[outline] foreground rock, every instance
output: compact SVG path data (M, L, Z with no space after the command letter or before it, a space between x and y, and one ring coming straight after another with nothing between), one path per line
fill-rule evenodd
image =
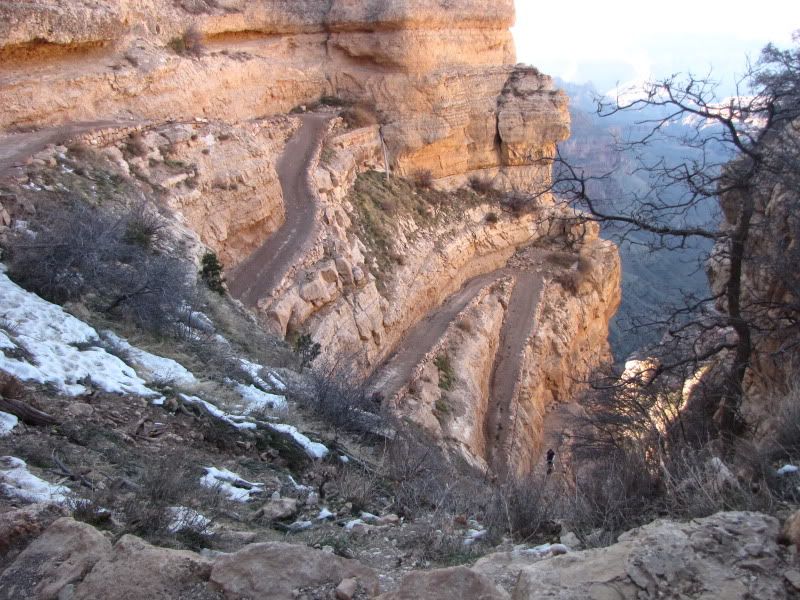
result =
M270 598L276 600L292 600L297 597L294 590L325 589L334 589L346 579L356 578L360 589L371 597L378 593L378 582L375 572L359 563L300 545L276 542L250 545L236 553L220 557L215 561L211 575L211 583L223 592L224 596L229 600L244 598Z
M0 576L0 599L9 600L22 598L37 599L55 598L64 587L79 581L90 571L95 564L110 553L112 548L111 543L97 530L89 525L77 522L70 518L62 518L57 521L23 551L11 565Z
M741 600L748 598L780 599L794 597L787 592L784 574L791 573L785 552L776 542L779 526L777 519L758 513L732 512L719 514L687 523L660 520L623 534L617 544L609 547L570 554L539 562L523 568L513 594L513 600L557 599L562 600L640 600L652 598L683 598Z
M426 572L413 572L404 577L397 591L381 595L378 600L415 600L423 598L442 600L506 600L510 596L504 591L494 586L488 578L474 571L464 567L454 567L450 568Z
M760 513L731 512L683 523L663 519L621 535L617 545L558 556L535 549L487 556L471 568L459 567L406 573L397 589L380 594L376 572L360 563L296 544L274 542L248 545L238 552L210 559L191 552L156 547L128 534L114 544L92 527L65 517L58 520L36 539L0 575L0 600L13 598L89 600L94 598L219 600L321 598L399 600L535 600L544 599L577 600L713 599L740 600L760 598L777 600L795 598L800 590L800 571L793 566L795 552L777 544L779 525L777 519Z

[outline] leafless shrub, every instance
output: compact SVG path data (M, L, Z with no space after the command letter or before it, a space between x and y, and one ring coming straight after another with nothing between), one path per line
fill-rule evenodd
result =
M349 107L342 111L341 115L348 127L355 129L356 128L366 127L378 124L379 120L377 115L374 109L361 104L357 104Z
M178 259L154 252L140 243L149 240L158 232L159 224L130 211L118 216L88 206L79 201L75 201L48 214L34 240L19 236L12 245L10 268L12 276L26 287L55 302L84 299L97 310L131 319L143 328L161 332L175 330L195 287L193 269Z
M490 224L494 224L498 222L499 221L499 217L497 213L493 211L490 211L486 216L485 218L486 222Z
M428 169L417 171L414 175L414 183L418 188L425 189L431 189L434 180L433 176L432 171Z
M204 493L200 487L193 468L179 458L172 457L144 463L138 476L131 482L133 491L117 506L124 521L124 531L161 543L170 540L177 540L195 549L209 544L212 540L211 521L216 511L216 498L212 495ZM198 505L198 498L205 503L202 515L186 508ZM101 501L113 505L114 498L106 498Z
M492 191L492 181L488 177L484 177L476 175L472 175L469 180L469 184L472 190L480 194L486 194Z
M194 26L192 26L184 32L182 36L174 38L170 41L169 45L176 54L184 56L199 56L204 52L205 48L203 41L203 34Z
M558 536L562 526L557 521L565 515L564 490L559 486L560 480L547 475L532 474L522 477L514 477L494 488L489 510L486 516L486 522L493 539L499 539L507 532L516 542L529 543L536 541L551 541Z
M385 494L382 479L379 474L367 471L357 466L341 468L332 482L332 486L338 498L352 504L352 510L355 515L363 511L371 511L378 504L378 500Z
M588 413L573 439L574 464L579 465L572 477L573 490L566 498L572 498L568 515L572 526L580 536L593 531L607 532L600 541L607 541L617 533L644 523L658 515L669 515L675 518L693 518L707 516L721 510L769 510L774 503L772 470L765 458L751 447L740 445L723 458L717 454L717 445L703 441L688 430L696 419L691 412L697 408L683 404L679 385L655 384L643 385L644 377L638 381L631 379L625 384L589 393L583 401Z
M379 399L373 397L365 383L356 383L362 380L350 365L342 363L320 365L311 375L312 387L306 399L314 411L315 416L320 417L333 428L334 434L345 431L364 434L380 432L387 424L385 417L381 414Z
M531 195L519 192L508 192L501 198L501 205L511 212L516 216L521 216L530 212L536 207L535 199Z
M800 457L800 386L794 386L788 392L785 397L778 402L778 410L774 419L773 452L773 457L786 459Z

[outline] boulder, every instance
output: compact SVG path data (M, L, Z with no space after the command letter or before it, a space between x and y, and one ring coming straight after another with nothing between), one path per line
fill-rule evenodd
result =
M0 514L0 558L10 562L11 555L17 550L21 550L34 537L38 535L53 523L53 521L65 515L65 509L59 505L47 504L33 504L21 508L8 510Z
M76 585L71 600L96 600L100 598L113 598L117 600L141 600L190 598L195 599L217 598L207 584L211 570L210 561L193 552L155 547L136 537L125 534L114 546L112 551L105 552L105 557L97 563L80 584Z
M465 567L454 567L430 571L416 571L407 574L396 591L387 593L379 596L378 600L417 600L422 598L434 600L508 600L508 594L503 590L496 587L491 580L477 572Z
M513 594L513 600L557 599L562 600L641 600L653 598L676 599L680 598L742 600L749 598L769 598L775 600L788 598L783 578L787 568L785 550L777 545L778 521L772 517L758 513L728 512L686 523L660 520L621 535L617 544L604 548L572 553L536 563L523 568Z
M111 543L95 528L67 517L63 517L52 524L47 530L28 546L0 576L0 600L18 600L24 598L30 600L51 600L57 598L64 587L80 580L90 571L95 564L111 552Z
M358 562L299 545L277 542L270 542L250 545L233 554L220 556L215 560L211 574L211 583L229 600L269 598L273 600L294 600L293 591L299 588L336 588L344 579L355 578L366 593L372 597L378 592L378 580L374 571Z
M256 513L255 517L273 521L288 518L297 513L298 507L298 503L297 499L291 498L277 498L269 501Z

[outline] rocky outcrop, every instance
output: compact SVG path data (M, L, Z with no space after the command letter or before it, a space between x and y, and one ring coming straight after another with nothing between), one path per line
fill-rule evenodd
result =
M794 564L795 549L777 544L780 525L776 518L755 512L724 512L687 522L662 519L622 534L612 546L574 552L559 544L549 547L516 547L511 551L487 555L469 567L405 571L380 574L384 589L379 589L378 573L358 562L299 544L271 542L251 544L234 553L205 557L197 553L153 546L129 534L112 544L105 535L87 525L65 517L55 522L10 563L0 568L0 597L40 599L71 598L171 599L188 598L213 600L268 597L278 599L343 597L388 600L427 598L431 600L467 599L564 600L604 599L625 600L697 598L768 598L776 600L795 598L800 590L800 573Z
M415 600L419 598L427 598L441 600L458 600L469 599L492 600L506 600L510 597L505 591L497 587L486 577L465 567L453 567L453 568L423 572L414 572L405 576L400 584L398 590L379 596L377 600Z
M276 542L250 545L231 555L221 557L215 561L211 576L213 586L221 590L226 598L274 598L278 600L291 600L296 597L293 592L298 589L319 588L327 586L334 588L344 580L353 578L357 580L359 589L370 598L378 592L378 582L375 572L353 560L344 559L334 555L294 544Z
M514 600L608 598L621 600L651 598L727 598L743 600L747 598L790 598L796 590L783 579L793 573L784 551L774 542L779 528L777 519L756 513L720 513L714 516L685 523L658 521L623 534L618 543L607 548L572 553L536 563L522 569L513 593Z
M97 529L69 518L61 518L36 539L0 573L0 598L9 599L53 600L57 598L90 599L113 597L121 600L170 599L188 598L210 600L270 597L279 600L292 600L298 588L309 594L328 594L344 580L354 579L359 599L378 595L378 579L373 571L357 562L297 544L277 543L252 544L233 554L222 554L212 560L193 552L156 547L132 535L125 535L113 544Z
M67 586L79 582L98 562L106 557L111 551L111 543L95 528L68 518L61 518L53 524L24 550L8 568L0 574L0 598L11 600L16 598L51 599L58 597L60 591Z

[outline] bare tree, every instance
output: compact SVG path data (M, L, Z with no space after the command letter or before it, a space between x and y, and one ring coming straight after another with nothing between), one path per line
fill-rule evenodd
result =
M598 102L598 114L604 117L634 112L640 116L628 137L618 140L618 150L635 152L637 159L636 173L648 183L647 189L613 201L598 197L593 184L610 174L591 175L559 154L554 159L554 180L550 191L583 213L585 220L599 222L617 241L644 244L653 249L679 250L694 240L705 240L717 274L710 296L686 298L686 304L649 322L666 326L669 336L661 348L661 361L654 362L647 379L650 383L666 372L714 359L724 365L714 421L725 438L741 432L744 424L740 414L745 379L761 340L771 331L797 323L797 270L781 268L782 259L796 255L799 229L795 218L784 226L781 215L770 214L769 199L778 189L796 190L800 161L798 147L800 118L800 47L785 51L769 45L740 82L733 97L722 100L717 95L718 86L710 77L674 76L646 85L642 94L629 101L619 98L613 103ZM759 294L750 286L756 268L769 270L772 279L784 281L781 293ZM653 155L649 150L663 140L679 143L686 151L678 158ZM767 245L767 254L764 243L781 230L785 250Z

